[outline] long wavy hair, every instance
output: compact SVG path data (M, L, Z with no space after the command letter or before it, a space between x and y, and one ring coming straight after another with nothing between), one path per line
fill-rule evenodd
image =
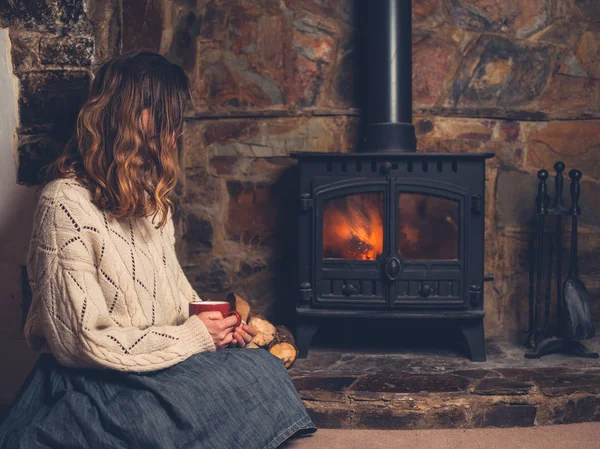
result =
M101 66L94 76L89 96L78 115L75 135L67 145L61 156L46 169L44 176L46 182L59 178L77 178L91 190L93 203L117 217L145 217L156 215L159 219L158 227L164 226L174 208L170 195L176 186L179 175L177 141L182 129L185 103L190 97L187 77L180 67L171 63L163 56L150 52L129 52L113 59Z

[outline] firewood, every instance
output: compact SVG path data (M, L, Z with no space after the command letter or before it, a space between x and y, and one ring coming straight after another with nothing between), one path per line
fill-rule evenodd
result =
M277 326L276 329L277 333L273 341L269 344L268 349L271 354L282 360L286 368L290 368L296 360L298 354L298 350L295 344L295 340L290 330L283 326Z
M276 328L277 333L276 336L276 340L279 342L284 342L289 343L295 346L296 345L295 340L295 339L292 333L287 327L280 325L276 326Z
M238 295L232 292L227 295L226 300L230 305L230 307L240 313L242 320L246 323L248 323L248 319L250 314L250 306L248 302L244 299Z
M298 354L296 347L289 343L281 342L270 346L269 351L271 354L283 361L285 367L289 369L292 366L296 359Z
M251 313L248 323L251 326L257 331L257 335L253 339L254 343L261 347L268 346L275 338L277 332L274 325L269 322L263 315Z

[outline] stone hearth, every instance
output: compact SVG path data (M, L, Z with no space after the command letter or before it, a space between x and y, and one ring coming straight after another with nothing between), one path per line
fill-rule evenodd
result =
M308 358L297 361L290 372L301 397L317 425L324 428L381 429L419 429L530 426L600 421L600 361L555 355L536 360L523 359L524 347L506 342L488 342L488 361L484 363L473 363L453 349L425 350L393 350L312 348ZM600 350L600 338L585 342L589 348L596 351Z

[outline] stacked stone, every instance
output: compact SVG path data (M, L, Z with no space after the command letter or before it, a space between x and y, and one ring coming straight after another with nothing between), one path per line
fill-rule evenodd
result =
M492 343L488 345L489 358L485 366L474 368L472 363L449 352L443 354L404 351L400 354L373 355L317 350L311 353L311 359L298 360L290 372L302 400L318 426L328 428L426 429L443 428L520 427L600 421L600 374L594 365L575 365L567 358L544 358L533 365L522 357L523 347L505 342L500 345Z
M57 156L72 133L78 111L87 96L93 67L118 52L120 45L120 20L117 0L102 2L86 2L82 0L37 0L32 2L4 1L0 4L0 26L9 30L13 71L19 81L18 178L21 184L39 184L39 170Z
M293 248L297 198L292 197L294 162L288 155L295 151L355 151L359 146L359 102L365 83L358 78L357 23L361 16L356 0L240 0L230 1L136 0L103 2L87 0L37 0L21 8L18 1L0 4L1 24L10 28L15 72L21 81L20 174L21 182L32 182L40 163L61 148L68 133L61 128L72 119L89 83L89 69L118 50L122 36L122 51L140 47L158 51L184 67L191 79L193 102L188 109L182 151L184 178L179 193L182 214L178 217L179 251L188 276L202 296L218 298L232 289L251 301L254 308L269 315L279 305L295 301L291 273L295 268ZM600 247L600 165L597 149L600 143L600 5L591 0L421 0L413 2L414 104L420 151L457 152L494 152L498 156L488 165L486 271L495 273L495 283L486 287L486 331L489 337L516 338L526 325L527 235L532 223L536 171L559 160L585 171L582 186L583 214L580 227L581 275L594 296L600 292L600 267L596 255Z
M188 274L201 295L217 297L231 288L254 302L253 306L268 312L277 304L293 301L294 287L286 270L294 270L293 242L297 200L292 196L294 162L288 156L293 151L355 151L359 145L358 103L364 86L356 74L358 5L354 1L314 0L210 2L186 3L142 0L129 3L124 12L124 45L149 46L183 65L192 79L194 105L188 110L183 152L185 179L182 190L181 253ZM486 271L495 273L495 283L486 287L487 336L514 339L526 325L527 237L532 222L536 170L551 167L557 159L585 171L582 198L584 214L580 231L583 279L595 296L600 290L600 268L594 255L599 250L600 202L600 166L597 149L600 144L600 6L588 0L518 0L422 0L413 2L413 83L415 118L420 151L453 152L494 152L497 156L487 167ZM146 16L135 13L146 4Z
M188 110L182 144L183 180L180 195L182 213L179 221L180 255L185 271L201 296L216 299L233 290L249 300L255 310L270 315L278 307L291 303L295 289L293 281L296 208L294 162L289 156L293 151L354 151L359 133L359 124L353 75L356 41L354 3L349 1L244 1L174 2L137 0L124 3L123 24L123 50L143 47L159 51L184 68L190 77L193 100ZM146 14L137 14L143 8Z

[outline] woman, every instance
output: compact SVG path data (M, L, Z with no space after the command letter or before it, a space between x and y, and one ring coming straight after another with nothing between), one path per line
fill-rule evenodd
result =
M155 53L128 53L103 65L94 77L89 98L78 116L76 144L67 146L64 154L49 168L36 211L28 258L28 273L34 297L24 330L29 344L43 354L24 385L5 423L0 428L0 448L165 448L258 449L275 448L292 435L315 430L281 362L263 350L239 350L250 342L256 331L244 324L235 328L236 317L223 318L217 311L188 317L188 302L200 300L183 273L174 249L173 204L169 198L178 180L177 141L182 129L184 104L189 95L187 80L182 70Z

